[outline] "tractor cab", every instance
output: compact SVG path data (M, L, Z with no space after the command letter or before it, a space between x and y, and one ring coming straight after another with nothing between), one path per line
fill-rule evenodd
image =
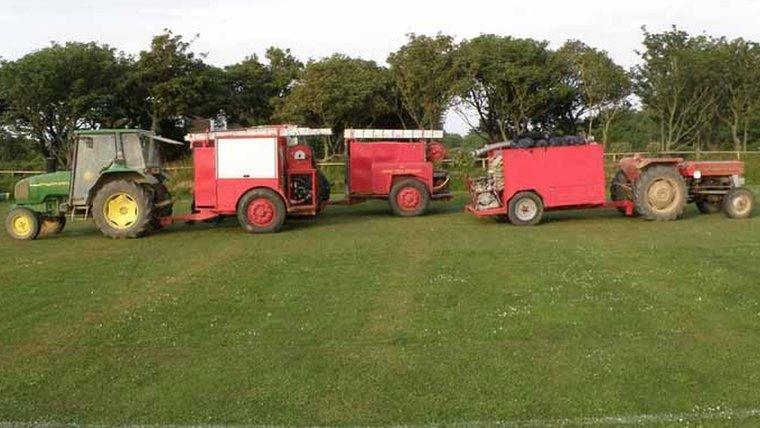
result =
M75 207L80 207L88 205L94 195L93 191L102 181L104 177L113 174L136 174L151 184L161 184L165 180L158 145L158 141L180 144L171 140L164 139L146 131L134 129L120 129L116 130L105 130L83 131L78 133L73 149L72 164L72 181L70 189L70 206Z

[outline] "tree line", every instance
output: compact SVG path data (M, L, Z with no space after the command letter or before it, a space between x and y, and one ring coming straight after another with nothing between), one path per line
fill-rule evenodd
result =
M592 134L601 142L621 142L640 150L653 140L659 150L730 147L739 151L760 137L760 47L752 41L702 35L693 36L674 27L658 34L644 30L640 64L629 70L614 62L607 52L573 39L553 50L546 41L489 34L459 41L446 34L426 35L409 34L406 43L387 57L386 64L339 54L303 62L286 49L271 46L262 58L252 54L236 64L220 67L207 63L206 56L191 49L196 37L189 39L166 30L153 38L149 48L131 56L107 45L95 43L55 43L13 61L0 61L0 160L17 159L34 152L66 163L74 130L111 127L140 127L180 140L196 118L208 118L223 112L234 126L249 126L281 122L333 128L338 136L347 127L405 128L440 128L447 112L461 115L471 130L469 136L448 136L447 141L453 146L508 139L527 134ZM342 152L339 137L320 150L325 158Z

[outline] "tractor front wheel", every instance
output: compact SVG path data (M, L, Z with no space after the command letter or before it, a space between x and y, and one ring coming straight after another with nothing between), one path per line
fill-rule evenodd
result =
M430 199L430 195L427 188L423 183L416 179L403 179L394 184L389 195L389 203L394 214L401 216L418 216L423 214L427 211Z
M286 214L286 207L279 195L268 189L255 189L248 192L243 196L238 204L237 211L237 216L242 228L249 233L272 233L280 230L284 222Z
M13 238L19 240L31 240L36 239L40 231L40 216L35 212L27 208L22 207L18 207L11 210L8 214L6 220L6 232Z
M748 188L735 188L728 192L723 199L723 212L730 218L740 219L745 218L749 218L752 214L754 202L754 195Z
M97 191L92 204L92 213L96 226L104 235L114 238L136 238L142 236L150 229L153 218L153 208L152 194L141 185L132 181L121 179L117 179L107 183Z
M509 202L508 218L511 223L518 226L530 226L538 224L542 218L544 209L542 200L538 195L533 192L527 191L516 194Z
M633 188L633 200L637 213L649 220L665 221L677 219L682 215L685 207L687 191L685 181L676 168L662 165L655 165L644 170L636 181Z

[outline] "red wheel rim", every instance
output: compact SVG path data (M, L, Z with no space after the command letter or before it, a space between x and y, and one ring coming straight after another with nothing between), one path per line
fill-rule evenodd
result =
M412 211L419 207L421 203L422 196L419 190L413 187L403 187L398 193L396 197L396 201L398 206L402 209L406 211Z
M267 199L263 198L259 198L252 201L248 206L246 212L249 222L254 225L261 227L267 226L273 222L275 217L275 208L273 203Z

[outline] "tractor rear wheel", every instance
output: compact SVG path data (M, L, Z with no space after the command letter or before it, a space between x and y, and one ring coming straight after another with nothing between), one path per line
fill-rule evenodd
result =
M745 218L749 218L752 214L754 202L754 195L748 188L735 188L728 192L723 199L723 212L730 218L740 219Z
M284 222L286 214L286 207L280 196L271 190L267 189L255 189L248 192L243 196L238 204L237 211L237 216L242 228L249 233L272 233L280 230Z
M141 185L132 181L124 179L117 179L107 183L97 191L92 204L92 211L95 224L104 235L114 238L136 238L142 236L150 229L153 218L153 201L151 192Z
M19 240L31 240L36 239L40 231L40 216L35 212L27 208L21 207L16 207L9 212L6 218L6 232L13 238Z
M528 191L517 193L510 201L508 209L508 218L511 223L518 226L530 226L538 224L542 218L544 209L542 200L536 193Z
M160 220L163 217L168 217L172 215L173 211L173 205L172 196L164 184L159 183L159 184L152 186L153 196L154 214L151 220L151 228L154 230L158 230L163 227Z
M700 212L704 214L714 214L720 212L722 208L723 202L723 196L719 195L710 195L706 196L701 196L695 199L695 204Z
M427 211L430 199L430 195L426 186L420 180L410 178L403 179L395 183L392 188L389 197L389 203L394 214L400 216L418 216L423 214Z
M622 201L627 200L632 201L633 199L632 186L628 178L622 170L617 172L610 185L610 196L612 201ZM620 207L616 209L625 215L626 211L625 208Z
M677 219L682 215L685 207L687 190L684 179L674 167L659 165L655 165L644 170L634 184L633 189L633 199L636 210L641 216L649 220L665 221Z

